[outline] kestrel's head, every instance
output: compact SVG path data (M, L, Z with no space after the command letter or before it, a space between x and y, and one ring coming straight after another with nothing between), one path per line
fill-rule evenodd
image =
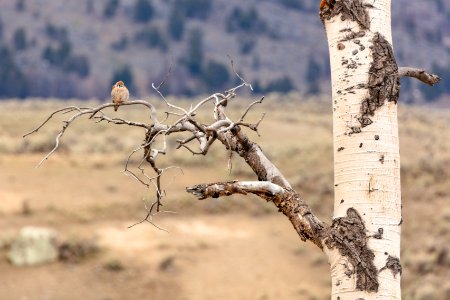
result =
M123 81L119 81L117 82L116 82L115 86L120 87L124 87L125 86Z

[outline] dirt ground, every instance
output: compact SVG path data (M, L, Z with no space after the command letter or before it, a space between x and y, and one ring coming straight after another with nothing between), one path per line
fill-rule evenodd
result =
M33 169L39 156L17 156L2 160L2 169L8 166L5 161L14 162L15 169L0 175L2 198L0 209L3 215L0 221L4 240L11 238L22 226L35 225L56 228L60 235L59 240L93 240L99 248L98 252L80 262L59 262L44 266L16 268L4 259L0 261L1 274L7 274L0 288L0 295L5 299L240 299L325 299L330 282L326 258L311 245L301 242L287 220L280 214L272 213L258 214L253 211L226 213L219 212L197 213L191 208L187 214L183 212L158 216L157 224L169 232L159 230L149 224L143 224L130 228L142 215L138 199L144 191L133 181L124 182L122 188L127 191L136 189L135 195L121 195L129 193L122 191L108 192L108 181L120 181L123 175L108 169L89 168L89 166L69 167L58 157L45 168ZM29 214L22 213L24 200L28 203ZM191 198L193 205L211 205ZM112 174L106 182L98 181L107 174ZM22 174L27 174L26 183L20 178ZM95 205L93 199L99 199L102 203Z
M92 127L86 123L75 126L65 138L63 147L40 168L35 166L52 146L57 125L24 142L21 136L60 103L41 104L30 102L21 104L9 102L0 111L0 299L85 299L89 300L136 299L196 300L200 299L306 299L329 299L330 281L326 257L314 246L300 240L287 220L272 205L257 198L229 198L198 201L184 191L186 186L219 180L253 178L251 173L235 158L231 174L227 169L227 154L219 151L205 158L194 158L190 155L175 153L170 163L183 165L183 173L174 170L163 183L167 193L165 209L176 213L159 214L153 221L167 232L145 223L129 228L145 215L145 204L150 202L155 191L145 189L142 185L121 173L125 158L139 140L140 133L128 133L124 127L112 132L107 126ZM450 149L449 114L401 107L400 129L402 164L403 225L402 231L402 292L405 299L450 299L450 225ZM332 180L331 121L329 109L309 104L277 107L269 104L260 109L270 112L261 126L262 137L253 136L323 219L330 220L332 212ZM13 267L6 258L11 241L21 228L28 225L49 227L58 231L58 241L94 245L97 250L77 260L61 261L34 267ZM140 116L140 111L121 111L129 117ZM284 114L286 110L295 111L292 118ZM19 118L10 112L21 110ZM116 135L124 136L121 140L113 139ZM259 118L259 111L252 118ZM281 132L274 130L277 125Z

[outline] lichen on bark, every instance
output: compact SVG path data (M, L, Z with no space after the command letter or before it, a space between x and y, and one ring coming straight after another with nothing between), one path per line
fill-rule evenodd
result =
M375 255L372 250L368 248L367 242L366 229L363 220L355 208L348 208L346 216L334 219L328 237L325 242L326 246L331 249L333 248L337 248L342 256L346 257L353 267L350 273L355 273L357 281L356 286L358 290L370 292L377 292L379 284L377 276L378 272L374 264Z
M397 103L399 97L400 85L400 80L398 72L398 68L395 59L391 45L380 33L375 33L372 42L371 50L373 59L369 71L369 81L368 79L369 96L361 101L361 115L357 118L362 127L372 124L371 116L374 116L375 112L379 107L383 106L386 100Z

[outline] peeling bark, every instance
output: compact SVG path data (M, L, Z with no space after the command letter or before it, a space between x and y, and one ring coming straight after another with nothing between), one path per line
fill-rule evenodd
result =
M397 103L399 97L400 85L400 78L398 73L398 69L391 45L380 33L376 33L372 41L372 45L371 47L373 59L369 72L369 79L368 83L369 89L369 97L363 100L361 106L361 115L358 119L362 127L372 124L371 116L373 116L378 108L384 105L386 100Z
M362 219L358 212L353 208L349 208L345 217L338 218L334 219L331 228L329 237L325 241L326 246L330 249L337 248L342 256L346 257L352 265L348 267L347 276L351 276L355 272L357 280L356 285L358 290L370 292L377 292L379 284L378 285L377 270L374 264L374 260L375 256L372 250L369 249L367 243L366 229Z
M255 173L260 181L268 181L286 188L291 188L289 183L275 166L264 154L260 146L249 140L247 136L241 131L239 126L236 126L232 131L218 135L218 139L225 145L228 150L234 151L242 157Z

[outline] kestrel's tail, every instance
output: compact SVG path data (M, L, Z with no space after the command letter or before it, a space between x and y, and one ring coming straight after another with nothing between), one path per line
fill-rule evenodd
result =
M114 107L114 111L117 111L119 107L119 105L115 105Z

